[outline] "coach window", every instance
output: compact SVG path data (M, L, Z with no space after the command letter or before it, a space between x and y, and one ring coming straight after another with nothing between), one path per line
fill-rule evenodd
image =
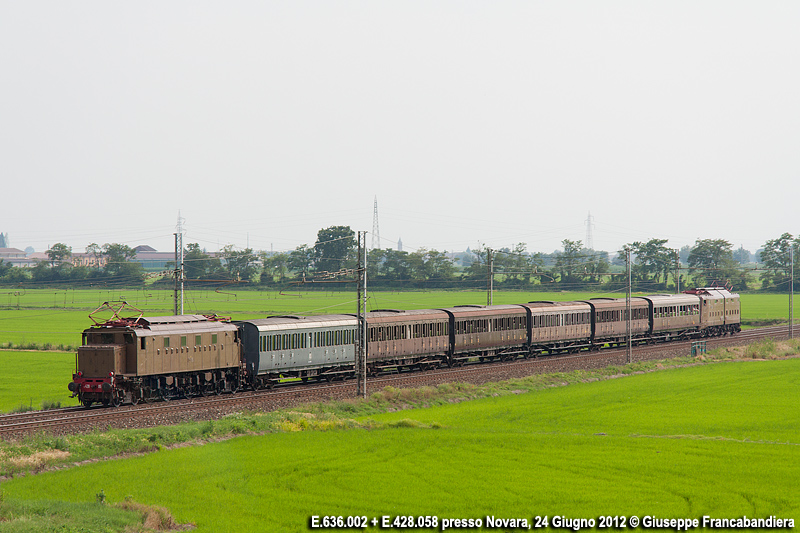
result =
M168 337L164 337L163 340L164 345L163 343L164 348L169 348L170 346L170 338Z
M195 346L198 346L202 344L201 335L196 335L195 338Z
M187 347L187 337L185 336L181 336L181 347Z

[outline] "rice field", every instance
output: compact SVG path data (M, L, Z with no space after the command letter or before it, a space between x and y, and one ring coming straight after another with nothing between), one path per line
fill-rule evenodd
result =
M800 494L795 487L800 471L800 409L800 358L775 361L730 362L680 368L526 392L523 388L487 398L356 418L367 428L312 430L312 424L293 424L276 433L243 436L200 446L182 447L4 481L0 487L6 499L17 501L44 500L91 503L101 490L109 502L132 501L169 508L178 522L196 524L196 531L304 531L314 516L361 516L375 518L405 516L467 519L556 517L595 518L606 515L676 517L767 517L800 518Z
M62 349L75 350L80 343L80 333L93 324L88 315L104 302L125 301L148 316L172 315L174 311L173 291L163 290L26 290L0 289L0 348ZM287 314L332 314L356 312L356 297L354 293L344 292L299 291L289 292L246 290L217 292L210 290L193 290L185 292L184 312L188 314L220 314L237 320ZM445 307L468 304L486 304L486 293L479 291L409 291L403 292L382 291L370 293L367 309L416 309ZM742 317L744 325L758 325L783 321L788 324L789 308L789 295L761 294L743 294L742 299ZM624 297L624 294L563 292L551 293L504 292L494 292L493 304L509 304L540 300L564 301L589 299L595 297ZM137 314L133 309L128 314Z

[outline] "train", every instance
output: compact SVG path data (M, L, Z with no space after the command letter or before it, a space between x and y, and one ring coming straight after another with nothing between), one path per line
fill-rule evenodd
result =
M144 316L138 309L138 316L123 317L118 313L85 329L76 356L76 369L68 388L86 408L97 402L106 406L237 392L241 389L265 389L287 381L327 381L354 377L359 320L354 314L308 316L288 315L237 321L213 315ZM510 305L467 305L435 309L411 310L383 309L365 313L367 374L459 366L472 362L510 360L563 353L577 353L626 344L628 339L627 300L623 298L595 298L587 300L565 302L539 301ZM701 287L681 293L631 297L630 301L630 337L637 344L728 335L741 331L739 295L724 287Z

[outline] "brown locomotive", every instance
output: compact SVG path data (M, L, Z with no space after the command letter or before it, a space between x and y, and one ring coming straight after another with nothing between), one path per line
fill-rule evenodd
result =
M115 318L83 331L83 342L77 353L77 369L69 388L85 407L97 402L107 405L117 405L126 401L133 403L186 395L218 393L226 389L235 390L239 385L240 352L237 326L205 315L121 318L115 314Z

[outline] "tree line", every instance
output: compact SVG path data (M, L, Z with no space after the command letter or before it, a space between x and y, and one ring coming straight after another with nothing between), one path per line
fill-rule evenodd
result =
M800 251L800 237L785 233L764 243L757 268L750 263L751 254L741 248L735 251L730 242L723 239L698 239L693 246L676 249L668 247L668 240L655 238L648 241L627 243L611 259L608 252L585 249L581 241L563 240L561 249L549 254L528 252L524 243L495 251L485 246L459 254L423 249L410 252L390 249L371 249L368 254L368 278L371 289L393 289L486 288L490 272L496 289L536 290L617 290L627 285L625 259L629 250L631 258L631 277L635 290L648 291L683 289L692 286L724 285L747 291L757 279L764 291L788 291L792 273L792 252ZM208 254L196 243L188 244L184 251L184 277L190 284L205 285L240 283L266 288L318 288L345 287L354 280L353 272L358 263L355 233L349 226L332 226L319 230L314 245L304 244L288 252L272 253L226 246L218 254ZM0 259L0 283L115 283L130 286L143 285L150 276L136 260L136 252L128 246L116 243L87 246L86 253L105 260L101 266L75 266L70 262L71 248L59 242L46 251L49 260L28 268L13 267ZM167 276L155 284L169 285L174 282ZM800 273L800 268L795 265L794 278Z

